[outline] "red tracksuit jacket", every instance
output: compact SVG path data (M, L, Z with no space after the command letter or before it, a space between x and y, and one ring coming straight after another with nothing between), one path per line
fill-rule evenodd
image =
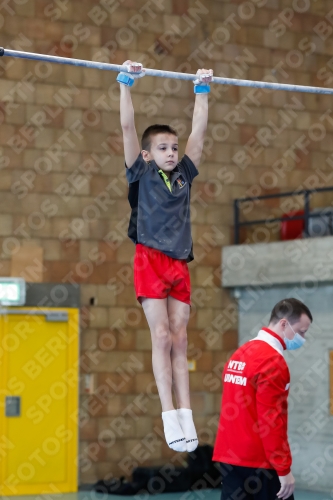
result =
M288 407L287 400L290 382L290 375L288 367L283 357L284 341L277 335L267 328L263 328L256 338L246 343L237 350L226 364L222 375L223 385L223 392L219 425L214 451L213 460L240 466L271 469L275 469L280 476L288 475L291 468L291 456L287 434L287 415Z

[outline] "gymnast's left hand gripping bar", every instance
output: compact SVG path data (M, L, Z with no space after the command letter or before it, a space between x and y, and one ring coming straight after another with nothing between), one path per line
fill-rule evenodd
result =
M89 68L122 72L127 72L127 66L118 65L92 61L60 57L56 56L5 49L0 47L0 56L7 56L26 59L35 60L53 63L64 64ZM273 90L282 90L294 92L298 92L322 94L333 94L333 89L329 88L306 86L280 83L265 81L253 81L213 76L212 83L237 86L259 88ZM197 80L198 76L194 74L150 69L145 69L145 75L183 80L192 81Z

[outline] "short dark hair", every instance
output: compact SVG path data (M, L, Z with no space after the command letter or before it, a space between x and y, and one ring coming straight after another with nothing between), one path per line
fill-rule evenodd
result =
M159 124L155 124L148 127L144 132L142 136L141 142L142 150L150 151L151 143L151 138L155 135L162 133L166 133L169 134L174 135L178 137L177 131L168 125Z
M311 313L307 306L302 302L294 298L288 298L282 300L275 305L271 313L270 323L276 324L280 319L284 318L288 319L289 322L293 324L299 320L302 314L306 314L312 323L313 319Z

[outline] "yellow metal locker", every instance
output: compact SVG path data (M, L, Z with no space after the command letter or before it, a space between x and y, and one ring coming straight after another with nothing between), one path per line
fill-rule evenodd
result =
M0 308L0 495L8 495L36 494L54 492L77 492L78 401L78 348L79 316L78 309L68 308Z

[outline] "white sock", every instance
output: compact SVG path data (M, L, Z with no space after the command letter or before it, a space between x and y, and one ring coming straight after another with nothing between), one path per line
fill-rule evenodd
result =
M171 411L162 412L162 417L164 428L164 432L167 444L172 449L180 452L187 451L186 441L185 437L178 420L177 415L177 410L169 410Z
M191 409L181 408L177 410L178 419L182 430L185 436L186 440L186 447L188 452L192 452L197 448L198 444L198 440L196 431L193 420L192 411Z

